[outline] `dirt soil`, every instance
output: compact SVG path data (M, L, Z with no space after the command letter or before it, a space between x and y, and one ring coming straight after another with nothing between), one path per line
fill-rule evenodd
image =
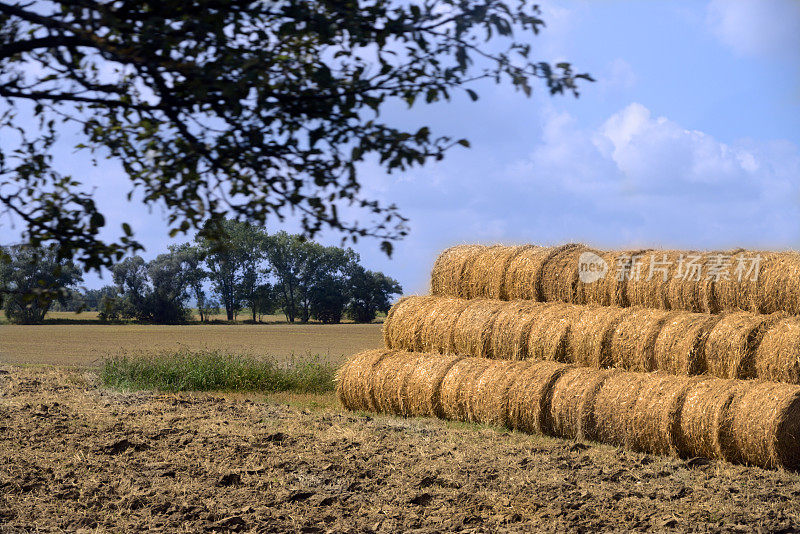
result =
M524 435L489 428L422 419L411 420L343 412L337 405L283 404L265 398L198 394L120 393L100 388L92 371L0 367L0 531L121 531L154 530L197 532L251 531L256 532L449 532L643 530L756 531L788 532L800 530L800 475L698 460L690 461L633 453L610 447Z

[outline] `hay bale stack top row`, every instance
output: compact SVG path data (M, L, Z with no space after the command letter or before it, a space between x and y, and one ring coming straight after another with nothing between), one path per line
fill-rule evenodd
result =
M504 300L525 300L626 307L631 306L710 313L738 310L766 314L781 312L800 315L800 253L753 251L741 249L711 252L650 249L619 251L598 250L579 244L567 244L558 247L461 245L450 248L441 253L436 260L431 274L431 291L435 295L465 298L484 298ZM607 274L590 283L581 282L579 274L579 260L584 253L592 253L607 266Z

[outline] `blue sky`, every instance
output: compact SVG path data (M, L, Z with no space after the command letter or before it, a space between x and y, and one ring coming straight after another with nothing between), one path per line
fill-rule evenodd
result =
M552 97L540 86L529 99L505 86L481 85L478 103L459 96L454 102L406 110L401 104L389 109L384 117L401 126L430 125L434 133L469 138L473 148L454 150L444 162L388 177L376 164L364 164L361 176L366 195L397 204L410 220L411 234L397 245L393 259L386 259L374 241L361 241L356 248L367 266L395 276L409 293L427 292L428 274L437 253L447 246L464 242L554 244L576 240L600 247L654 246L692 248L745 246L767 248L800 248L800 0L740 0L637 2L604 0L542 3L547 28L533 41L535 57L550 61L569 60L579 72L588 71L599 81L583 86L581 98ZM168 247L163 213L125 202L126 181L116 163L103 161L96 168L70 148L75 139L64 139L58 154L67 171L93 185L113 229L128 220L152 257ZM297 229L291 222L281 226L276 221L267 230ZM321 240L336 245L339 237L326 234ZM93 276L86 277L89 287L103 283ZM0 221L0 231L7 233L7 221Z

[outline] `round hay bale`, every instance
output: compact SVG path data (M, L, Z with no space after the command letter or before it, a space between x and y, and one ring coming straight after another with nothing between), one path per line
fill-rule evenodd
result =
M470 393L474 387L474 382L489 368L496 362L482 358L463 358L455 363L446 374L441 383L440 394L441 410L444 418L456 421L468 421L468 406Z
M568 244L558 248L544 263L541 272L541 292L542 300L550 302L557 302L576 303L577 293L579 278L579 258L582 253L591 249L581 244Z
M427 318L429 308L436 305L437 297L429 296L410 296L402 299L393 306L384 322L383 331L384 342L387 348L400 349L412 351L421 349L422 332Z
M705 346L706 365L709 374L722 378L735 378L746 379L755 378L756 374L755 361L755 353L761 339L768 328L782 318L782 314L763 315L753 314L746 312L735 312L723 316L710 331Z
M424 319L420 335L420 345L418 350L425 352L445 354L455 353L454 343L455 325L461 313L470 305L470 301L453 297L437 297L436 301L427 309L427 315Z
M668 309L696 312L714 313L718 310L713 292L713 281L705 275L709 253L693 251L680 251L670 272L670 276L666 290Z
M605 251L590 250L595 254L601 258L605 263L607 268L605 275L597 280L590 282L585 282L580 279L580 272L576 289L576 293L575 304L588 304L608 306L615 305L622 301L621 293L623 285L616 277L615 267L617 263L617 259L621 252L617 251Z
M509 426L508 410L509 390L511 385L519 373L530 366L525 362L519 362L497 361L482 374L479 379L473 382L468 398L467 409L469 421L498 426Z
M575 367L564 372L553 385L550 404L550 417L552 434L556 436L571 439L595 439L594 410L594 401L598 391L607 378L618 371L593 369L586 367Z
M459 356L449 355L443 356L421 355L413 368L406 376L401 391L401 396L404 416L443 417L443 413L440 396L440 390L443 379L453 366L463 358Z
M571 329L581 315L590 312L590 308L563 303L547 303L537 310L536 318L530 329L528 336L528 354L531 359L565 362L572 362L573 358L569 344L569 336Z
M613 366L632 371L641 372L649 372L655 370L656 366L654 348L657 337L665 323L678 312L671 312L657 309L641 308L631 308L631 312L624 315L622 319L617 325L610 339L609 349L611 362Z
M794 315L800 315L800 253L794 251L784 252L762 253L763 259L758 274L758 280L756 284L756 298L757 310L762 313L771 313L782 311Z
M772 253L740 249L729 253L732 263L728 278L722 277L714 282L713 287L714 297L720 311L749 311L755 313L760 312L757 299L758 287L758 278L747 272L751 265L751 259L758 255L765 259Z
M530 433L536 432L550 435L552 426L550 419L550 401L553 383L571 366L555 362L527 361L528 366L516 372L515 377L508 391L508 423L510 428Z
M629 436L628 423L632 416L641 389L648 381L649 376L645 374L620 372L609 376L601 385L595 396L593 405L594 431L591 438L600 442L620 446L626 445Z
M419 355L401 350L392 350L373 367L370 396L374 407L374 411L383 413L401 415L403 408L400 397L401 389L408 373L412 372Z
M611 341L615 331L620 322L628 315L635 312L628 308L610 307L598 307L596 308L588 308L580 314L570 327L568 338L568 349L574 362L580 365L596 368L606 368L614 365L611 353Z
M680 415L684 400L690 390L700 379L696 377L690 377L657 374L649 376L639 391L639 395L630 413L627 429L627 446L634 450L658 454L679 454Z
M509 262L504 282L504 288L503 293L507 299L512 300L516 299L542 301L540 292L542 268L547 259L556 251L556 247L534 247L523 250Z
M793 469L800 467L800 386L768 382L750 384L738 392L731 405L731 432L738 455L737 459L745 463L765 467L778 467Z
M757 348L755 355L755 374L759 379L794 384L800 384L800 317L788 317L778 321L767 329Z
M667 290L670 280L675 276L677 262L681 254L685 254L682 250L648 250L641 258L641 267L638 278L634 277L627 280L625 286L625 293L630 306L641 306L650 308L669 309Z
M490 358L512 360L523 360L529 357L528 339L531 328L537 319L538 313L545 304L522 301L513 301L502 307L493 324L493 329L490 339L488 354Z
M706 372L705 344L710 331L722 317L718 315L700 314L688 312L675 312L675 315L671 315L664 324L655 341L653 355L656 369L676 375L698 375Z
M505 288L505 282L510 264L514 259L532 246L528 245L520 246L509 246L495 245L478 252L474 260L470 262L468 268L463 275L466 286L466 298L507 299Z
M679 430L675 444L682 457L703 457L713 459L733 458L734 445L730 442L730 432L726 430L726 421L730 420L730 407L738 387L742 387L742 382L707 377L691 385L685 396L680 412Z
M337 395L342 405L349 410L372 411L374 407L371 396L370 385L372 381L375 366L392 351L385 349L377 349L362 352L355 355L343 366L337 372L336 378L337 384Z
M461 312L455 323L453 341L453 346L456 353L480 358L488 355L490 348L490 339L494 322L504 305L503 301L489 300L472 300L468 306Z
M467 291L465 275L469 270L470 265L482 251L488 247L481 245L458 245L445 250L436 258L431 274L431 293L435 295L459 297L463 298L467 296Z

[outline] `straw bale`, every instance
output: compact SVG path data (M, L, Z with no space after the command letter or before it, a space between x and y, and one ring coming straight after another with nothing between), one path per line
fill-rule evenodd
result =
M625 282L625 293L630 306L641 306L650 308L669 309L669 301L667 291L668 284L675 276L679 257L686 252L675 250L659 250L640 251L640 270Z
M469 270L469 266L486 247L482 245L458 245L444 250L435 260L431 275L431 294L438 295L460 297L466 297L467 290L464 275Z
M627 423L626 446L634 450L659 454L679 454L680 413L686 396L690 390L700 379L696 377L675 376L666 374L655 374L648 376L639 392L638 398L629 414L630 418Z
M782 319L767 329L756 351L755 358L755 368L756 376L761 379L796 384L800 384L800 318L792 316Z
M760 311L758 300L758 277L747 273L747 269L751 266L750 258L760 255L763 261L775 253L740 249L728 252L731 260L731 267L727 277L721 277L713 283L714 297L720 311L749 311L755 313ZM736 269L744 269L739 271Z
M768 382L750 384L738 392L731 405L731 433L737 454L736 461L764 467L779 467L794 469L800 467L800 386Z
M446 374L441 383L440 392L440 398L442 413L444 418L457 421L468 421L470 394L474 387L474 383L479 380L481 375L497 362L482 358L465 358L456 362Z
M409 296L399 300L391 309L383 325L383 334L385 346L389 348L395 348L409 350L419 350L421 343L422 331L427 315L428 308L435 305L438 297L426 296Z
M468 306L462 311L455 323L453 341L453 346L456 353L468 356L481 357L486 357L490 349L490 339L495 319L503 308L505 303L494 300L472 300Z
M528 353L530 358L540 360L547 360L563 362L570 362L574 360L570 351L569 336L573 326L582 314L591 312L591 308L563 303L546 303L539 309L534 322L530 329L528 339Z
M666 289L667 301L669 309L697 312L714 313L718 311L713 289L713 280L707 276L707 262L713 253L693 251L679 251L678 256L670 269L670 276ZM696 255L700 258L693 262L701 267L696 271L690 268L689 264Z
M488 368L478 379L473 382L468 397L467 409L469 421L498 426L508 426L509 422L508 409L510 387L519 374L531 365L526 362L512 362L500 361Z
M612 365L631 371L648 372L655 370L656 366L654 351L655 342L664 324L677 313L658 309L640 308L631 308L630 313L625 314L622 319L617 325L610 339L609 351Z
M706 372L706 366L705 345L712 328L723 318L718 315L700 314L688 312L675 312L676 314L669 317L659 332L654 345L654 361L656 369L678 375L698 375Z
M609 376L618 372L614 370L601 370L584 367L575 367L564 372L553 385L550 406L550 413L551 429L554 436L572 439L594 439L595 434L594 415L594 401L597 394L602 385Z
M560 301L570 303L576 303L576 293L579 280L579 258L582 253L591 250L583 244L568 244L561 247L543 263L541 278L541 294L542 300L550 302Z
M556 362L549 362L529 361L527 368L518 370L508 392L508 422L510 428L528 432L551 433L552 424L550 420L550 401L553 385L563 373L572 367Z
M492 359L522 360L529 357L529 336L532 326L537 323L541 310L549 304L521 301L513 301L502 307L493 324L493 329L490 339L488 354Z
M542 301L541 290L541 278L543 265L553 254L558 253L559 247L532 247L522 251L509 262L506 274L503 293L507 299L512 300L516 299Z
M772 313L778 311L783 311L793 315L800 315L800 253L792 251L787 252L762 253L763 258L758 275L758 280L756 284L756 302L758 306L758 311L762 313Z
M418 361L418 354L408 352L400 350L392 350L372 368L371 396L375 406L375 411L391 414L401 414L403 410L400 394L407 375L412 372Z
M455 324L461 314L470 304L469 300L447 297L436 297L428 308L426 316L422 320L423 324L420 334L420 339L417 350L436 353L447 354L455 352L454 343Z
M607 268L605 276L591 283L583 283L579 277L576 289L576 297L575 302L579 304L591 304L607 306L612 305L620 305L623 301L623 294L624 284L617 277L616 267L618 257L624 253L617 251L605 251L590 250L606 262Z
M680 412L679 430L676 445L682 457L703 457L715 459L729 458L733 456L733 445L730 441L730 434L726 421L730 421L730 409L734 396L743 383L739 381L711 378L707 378L691 385L685 397Z
M535 248L531 245L517 246L508 246L496 245L487 248L477 253L474 260L468 263L468 267L463 273L463 283L466 287L466 298L507 299L505 284L509 266L514 259L528 249Z
M723 316L710 331L705 346L705 351L707 370L709 374L722 378L736 378L747 379L756 377L755 357L756 349L761 339L768 328L785 316L779 313L768 315L761 315L744 312L735 312Z
M603 368L610 367L613 363L611 352L611 341L615 331L620 322L628 315L635 312L628 308L610 307L587 308L570 327L568 339L568 348L574 362L580 365L597 368Z
M649 375L638 373L631 373L622 372L609 376L601 385L594 399L593 409L594 419L594 431L590 438L600 442L621 446L626 444L629 435L628 422L631 418L642 387L648 382Z
M441 384L447 374L455 364L464 358L453 355L440 356L426 355L419 355L411 372L406 374L400 393L403 410L402 415L409 416L445 417L441 402L440 393Z
M392 351L385 349L379 349L365 351L354 356L341 368L337 372L337 394L342 405L348 409L366 411L375 410L369 385L372 379L375 366Z
M398 308L403 308L404 303L411 297L407 296L399 299L390 309L382 326L382 336L385 348L391 348L392 338L394 337L393 330L396 324L393 321L394 315Z

